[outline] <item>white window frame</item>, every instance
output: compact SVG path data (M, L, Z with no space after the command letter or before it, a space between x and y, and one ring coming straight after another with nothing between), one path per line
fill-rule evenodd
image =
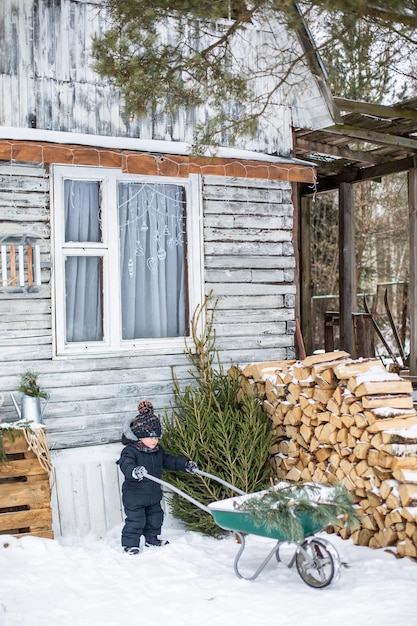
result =
M52 248L53 268L52 279L53 317L54 357L125 353L133 351L163 353L179 352L184 350L184 337L176 337L127 340L122 340L121 321L121 306L119 268L119 237L113 234L119 232L117 198L117 183L124 181L182 185L185 189L187 250L186 261L188 284L188 314L190 320L196 307L202 303L204 298L203 275L202 188L200 175L192 174L187 178L164 177L127 174L116 168L53 165L52 170L51 217L53 244ZM82 251L84 255L103 256L103 342L65 342L65 252L71 253ZM102 186L101 203L101 223L103 243L69 243L64 241L64 182L68 179L100 182Z

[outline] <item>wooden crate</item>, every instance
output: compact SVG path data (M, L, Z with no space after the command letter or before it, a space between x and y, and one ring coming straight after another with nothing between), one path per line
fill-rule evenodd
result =
M28 444L22 431L12 431L12 437L6 431L2 437L4 450L7 457L7 464L0 463L0 534L8 534L20 537L27 535L50 538L54 538L52 526L51 492L48 472L41 466L35 453L28 449Z

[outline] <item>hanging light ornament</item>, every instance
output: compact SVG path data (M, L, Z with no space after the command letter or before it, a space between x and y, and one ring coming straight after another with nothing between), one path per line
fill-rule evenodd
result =
M136 241L135 256L144 256L144 249L140 241L138 240Z

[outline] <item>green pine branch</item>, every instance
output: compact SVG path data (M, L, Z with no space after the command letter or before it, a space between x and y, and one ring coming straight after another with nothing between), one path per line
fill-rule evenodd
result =
M48 393L40 387L37 381L38 376L37 372L32 370L28 370L21 375L20 382L18 390L24 394L33 397L40 397L46 399L48 398Z
M330 526L337 527L345 526L351 531L360 524L360 519L349 492L341 485L337 484L330 486L317 483L299 483L295 484L282 482L261 494L255 494L236 505L236 509L248 512L256 527L263 527L277 532L281 538L290 541L302 541L306 535L306 528L313 528L315 533Z

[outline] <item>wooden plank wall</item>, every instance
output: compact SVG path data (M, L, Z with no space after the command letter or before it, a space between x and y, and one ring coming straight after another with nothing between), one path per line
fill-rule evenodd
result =
M40 238L42 263L42 285L39 292L29 295L0 293L0 391L4 397L4 404L0 408L0 421L13 421L17 417L10 394L21 397L17 390L20 374L29 367L39 372L39 381L50 393L49 404L42 403L55 474L55 486L52 500L54 536L95 533L101 535L122 522L120 498L120 478L115 461L120 450L120 433L124 419L135 412L137 400L143 397L151 398L158 413L163 413L172 397L171 365L182 385L190 381L187 362L183 353L142 357L139 353L127 353L123 356L53 359L52 346L51 257L50 242L49 181L47 169L40 165L0 162L0 235L21 235L28 232ZM294 256L292 246L292 219L291 184L286 182L212 176L204 176L203 184L205 293L212 291L218 302L215 320L218 348L225 367L232 361L241 363L292 358L294 354Z
M17 417L10 393L17 395L20 374L29 367L39 372L39 382L51 395L43 413L55 468L54 521L56 535L105 531L121 521L119 479L114 461L117 456L122 422L135 411L138 398L149 397L160 414L172 398L171 365L181 384L191 381L184 353L144 356L138 353L90 358L53 358L53 327L50 232L50 185L47 153L55 148L52 144L32 146L24 141L14 151L3 146L0 168L0 237L27 234L37 237L41 249L42 283L38 292L29 295L0 293L0 392L5 398L0 410L0 421L13 421ZM175 116L167 116L162 107L154 116L138 120L125 117L120 93L93 73L88 50L93 32L106 28L101 0L3 0L0 4L0 37L3 53L0 57L0 127L31 128L118 137L191 141L197 117L196 111L181 111ZM294 307L295 295L291 189L290 182L271 181L260 165L259 175L263 180L246 177L244 160L241 178L219 175L203 175L205 293L211 291L219 300L216 317L217 343L223 364L285 359L294 357ZM301 70L302 83L297 85L296 74L281 91L270 120L259 128L258 136L244 147L286 156L292 152L291 125L314 126L329 114L310 72ZM253 38L252 53L247 47L240 49L245 63L258 58L261 47L271 35L248 29L247 36ZM66 154L69 163L81 163L84 148ZM284 50L291 50L284 31L277 36ZM282 174L284 180L302 180L299 173L292 179L288 167ZM143 173L141 154L137 173ZM33 156L22 155L33 147ZM133 168L134 158L130 154L129 163Z
M42 262L42 285L38 293L28 295L0 293L0 391L4 396L4 403L0 410L0 419L7 421L17 418L10 394L21 397L17 391L20 374L30 367L39 373L39 383L50 392L49 404L42 403L50 446L55 449L119 441L122 423L128 415L135 412L138 398L150 397L160 413L168 406L172 395L171 365L182 384L189 381L188 364L183 353L145 356L132 352L117 356L108 355L92 358L69 358L53 359L52 329L51 268L48 173L44 167L1 162L0 167L0 209L1 235L31 233L39 237ZM213 292L214 297L219 299L215 322L217 333L217 347L226 366L232 361L238 363L292 358L294 354L294 256L292 246L292 219L291 186L286 182L212 176L205 176L203 184L205 293Z
M50 245L49 201L49 176L44 166L35 164L28 164L24 166L11 162L0 161L0 240L12 236L21 237L26 234L35 238L41 252L41 276L42 284L38 292L27 296L23 294L5 295L0 288L0 358L2 362L37 359L51 359L52 355L50 269L51 256Z
M295 261L292 241L293 213L290 184L285 182L217 177L213 176L204 178L204 262L206 274L206 293L212 291L218 302L216 317L217 345L226 362L231 359L237 363L274 359L280 353L284 359L294 356L295 294Z
M105 31L107 23L103 3L99 0L1 0L0 5L0 40L2 44L2 54L0 58L0 126L43 129L102 135L192 142L196 123L205 123L210 114L209 107L179 111L171 116L161 105L152 114L142 118L135 118L125 113L120 92L94 72L90 51L93 34ZM282 48L275 52L277 59L282 59L283 84L278 88L279 80L274 72L263 72L256 78L254 87L262 102L262 92L270 93L272 105L260 124L255 139L243 137L240 147L288 157L292 148L291 126L315 127L331 122L328 111L316 81L305 64L295 63L295 59L300 53L300 46L294 37L290 38L284 26L274 21L274 34L267 23L261 28L251 24L240 36L234 53L234 65L238 63L243 75L253 75L264 57L271 57L271 46ZM236 103L230 103L234 115ZM286 76L287 68L291 68L290 76Z

